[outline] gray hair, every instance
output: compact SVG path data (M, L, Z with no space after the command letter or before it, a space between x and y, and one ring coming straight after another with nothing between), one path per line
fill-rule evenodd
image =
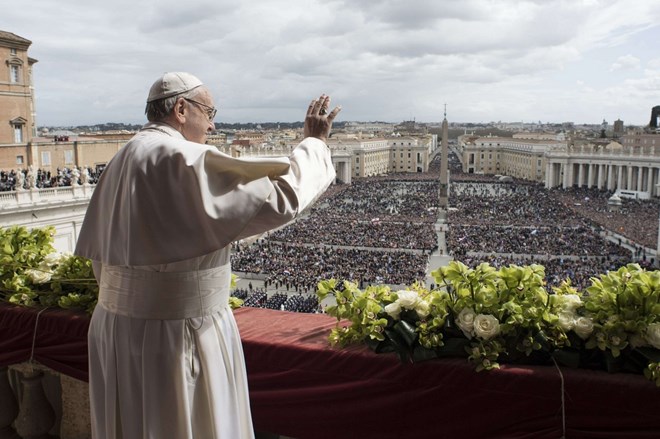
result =
M147 116L148 121L153 122L163 121L173 110L175 105L179 98L195 98L199 93L202 87L197 87L191 90L174 96L146 103L145 113Z

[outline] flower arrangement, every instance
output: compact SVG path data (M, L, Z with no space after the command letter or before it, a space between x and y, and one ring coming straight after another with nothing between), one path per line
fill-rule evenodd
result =
M0 229L0 299L18 305L29 306L56 307L83 310L91 313L96 305L98 296L98 285L94 275L91 260L67 253L56 252L53 246L53 237L56 230L52 227L29 229L19 226ZM236 297L229 297L229 304L232 309L242 306L243 301ZM231 288L235 288L237 277L232 273Z
M29 306L56 306L69 309L83 309L91 312L96 304L98 293L98 286L94 277L91 261L74 255L56 252L52 244L55 229L51 227L29 230L25 227L15 226L10 228L0 229L0 297L14 304Z
M568 279L550 293L546 292L544 267L535 264L527 266L513 265L496 269L485 262L471 269L459 262L453 261L431 273L439 288L430 290L416 283L406 290L392 291L388 286L368 286L362 291L352 282L331 279L320 282L317 294L320 300L333 295L337 304L326 308L327 313L337 318L337 324L329 336L330 344L342 346L353 343L365 342L377 352L396 352L403 361L418 361L447 356L466 357L478 371L500 368L500 363L550 364L553 360L567 366L643 373L660 387L660 271L649 272L634 263L592 279L592 286L583 292L577 291Z

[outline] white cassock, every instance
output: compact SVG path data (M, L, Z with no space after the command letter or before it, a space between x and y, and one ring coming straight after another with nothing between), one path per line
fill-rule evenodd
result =
M306 138L287 158L235 159L211 146L186 141L179 132L165 124L149 123L116 154L104 171L88 207L75 253L93 260L100 287L98 304L92 316L89 332L89 378L93 438L98 439L174 438L179 439L238 439L254 437L250 411L246 372L240 338L228 301L231 271L229 260L231 242L283 225L313 202L334 180L335 174L327 145L316 138Z

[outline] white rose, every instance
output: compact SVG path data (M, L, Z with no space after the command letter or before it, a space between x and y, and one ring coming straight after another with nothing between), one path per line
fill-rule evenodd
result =
M563 310L574 313L582 304L581 298L577 295L573 294L567 294L565 295L560 295L560 302Z
M496 317L490 315L478 314L474 319L474 331L476 335L484 339L484 340L488 340L496 336L500 331L500 327L499 322Z
M583 340L588 338L593 332L594 326L592 319L588 317L581 316L575 319L573 331Z
M429 303L423 300L419 300L416 306L415 305L415 310L417 314L420 318L424 318L428 316L430 312L430 307Z
M456 323L462 331L468 338L472 337L474 329L474 324L475 312L470 308L463 308L459 313L456 319Z
M660 349L660 323L655 323L648 325L646 332L646 339L649 344L657 349Z
M567 311L561 311L558 316L558 323L559 327L565 331L569 331L573 329L575 325L576 316L573 312Z
M34 284L42 284L47 282L51 280L51 273L47 271L36 269L29 269L25 271L25 272L29 277Z
M389 304L384 307L384 311L393 318L397 320L399 319L400 311L401 313L401 308L397 300L394 302Z
M415 291L402 290L396 293L398 297L397 301L402 308L409 309L414 309L416 305L419 300L419 296Z
M50 267L60 264L66 257L64 254L58 252L54 252L45 256L43 262L49 266Z

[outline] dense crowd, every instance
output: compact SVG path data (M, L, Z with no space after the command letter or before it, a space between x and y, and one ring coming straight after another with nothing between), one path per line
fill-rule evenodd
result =
M88 184L96 184L101 173L101 170L85 167L79 169L75 167L69 168L58 168L53 172L48 170L36 169L0 170L0 191L13 191L19 188L25 189L36 188L40 189L45 188L71 186L75 181L78 184L90 183Z
M309 213L290 225L268 235L248 246L236 245L232 257L233 270L258 274L265 279L264 289L277 291L269 296L263 291L254 291L247 295L246 305L278 309L301 310L288 302L293 296L299 302L310 299L307 309L317 312L318 306L313 295L319 280L331 278L356 281L361 287L371 284L407 285L426 279L429 253L437 248L434 225L437 220L439 188L439 154L432 162L428 174L397 174L357 179L350 185L334 185L318 200ZM634 254L615 239L605 239L608 231L619 233L637 242L656 247L659 201L624 201L619 213L608 212L607 200L612 194L600 191L545 189L542 185L518 180L504 182L494 176L462 174L457 156L452 153L449 160L451 180L446 244L450 255L470 266L488 262L495 266L537 263L544 265L549 290L569 277L575 287L584 289L593 277L639 259L643 265L650 265L639 251Z
M397 179L384 180L375 176L357 180L333 197L325 199L323 203L318 204L318 210L323 210L323 217L341 217L348 220L363 221L370 221L376 218L381 221L420 222L436 223L437 215L437 204L439 189L438 181L409 181Z
M337 246L369 247L384 248L401 248L431 250L437 246L437 238L432 224L427 222L422 223L383 221L376 219L369 221L348 220L342 217L333 217L332 221L328 221L328 217L317 213L300 220L287 227L270 234L269 239L276 242L299 242Z
M449 222L453 225L527 225L542 226L557 225L570 226L589 225L591 221L581 216L577 216L550 192L538 185L520 185L508 183L460 183L451 185L450 205L453 209L448 214Z
M315 292L318 281L332 278L357 282L362 285L378 283L400 285L425 280L428 256L401 251L378 251L347 248L336 248L328 246L312 246L283 244L262 240L232 254L232 268L237 271L266 275L265 286L293 292Z
M290 295L283 293L276 292L269 296L263 289L245 290L247 289L237 289L232 292L232 296L242 299L244 301L243 306L257 307L276 310L306 313L316 313L320 311L319 301L315 295L301 294Z
M572 227L540 227L472 225L471 226L457 225L452 227L446 234L447 245L458 259L472 252L515 254L555 255L560 256L620 256L630 258L632 254L629 250L603 238L592 229L584 226Z
M573 188L566 190L555 188L549 192L565 206L572 214L586 217L600 226L628 238L641 246L649 248L657 248L658 242L658 228L660 208L660 200L656 198L648 200L621 199L622 204L619 211L609 211L608 206L608 201L613 194L611 191L604 191L593 188Z

